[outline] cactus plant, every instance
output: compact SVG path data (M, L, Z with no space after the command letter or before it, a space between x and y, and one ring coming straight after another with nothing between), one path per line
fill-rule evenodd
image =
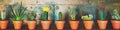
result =
M81 19L85 20L89 20L88 21L93 19L93 17L90 13L89 15L82 16Z
M71 7L70 8L70 16L72 20L75 20L76 13L75 8Z
M31 12L29 13L28 14L28 19L33 20L34 20L35 16L35 13Z
M113 19L119 20L120 18L120 16L116 8L115 10L113 10L112 20Z
M44 20L48 20L48 12L44 11Z
M21 2L21 4L17 4L10 6L11 8L10 15L10 19L13 20L17 21L22 20L24 19L26 12L25 13L26 9L22 4Z
M62 20L62 12L59 12L59 20Z
M6 18L6 11L4 10L2 11L1 12L1 20L5 20Z
M104 9L105 8L100 8L99 13L99 19L101 20L105 20Z

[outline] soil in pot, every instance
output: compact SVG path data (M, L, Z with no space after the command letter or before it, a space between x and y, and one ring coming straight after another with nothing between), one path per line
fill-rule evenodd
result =
M14 29L21 29L22 25L22 21L13 21Z
M120 21L115 20L111 20L112 25L113 29L120 29Z
M65 21L56 21L56 25L57 29L63 29L64 27Z
M93 23L92 19L91 21L84 21L83 20L84 24L85 29L92 29Z
M78 29L79 21L69 21L71 29Z
M33 30L31 29L35 29L36 25L37 22L35 21L27 21L28 27L28 29Z
M108 21L106 20L97 20L98 25L99 29L106 29L106 28Z
M41 21L42 29L49 29L50 27L51 21L47 20L49 21Z
M8 25L8 20L3 20L5 21L0 21L0 28L2 29L6 29Z

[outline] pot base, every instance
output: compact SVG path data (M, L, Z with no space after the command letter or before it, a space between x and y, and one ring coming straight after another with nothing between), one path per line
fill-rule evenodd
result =
M6 29L8 24L8 20L4 20L6 21L0 21L0 28L2 29Z
M93 21L84 21L83 20L85 29L92 29Z
M101 20L97 20L97 22L100 30L101 29L106 29L107 23L109 22L107 20L103 21Z
M64 27L65 21L56 21L56 25L57 29L63 29Z
M120 21L115 20L111 20L112 25L113 29L120 29Z
M52 21L41 21L42 28L45 29L49 29L51 22Z
M77 29L79 24L79 21L69 21L71 29Z
M35 29L36 25L37 22L35 21L27 21L28 27L28 29Z

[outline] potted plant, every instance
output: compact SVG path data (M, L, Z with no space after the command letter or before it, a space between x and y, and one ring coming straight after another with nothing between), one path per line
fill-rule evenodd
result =
M51 22L52 21L48 20L48 11L51 9L48 7L43 7L43 12L44 10L43 14L43 18L44 17L42 21L41 20L42 28L45 29L49 29Z
M69 21L71 29L77 29L78 27L79 21L77 20L75 20L76 14L75 8L71 7L70 8L70 16L71 20Z
M106 29L106 27L108 22L109 21L105 20L104 9L104 7L101 7L98 13L99 15L99 20L97 20L97 22L100 30L101 29Z
M115 9L113 10L112 19L111 21L113 29L120 29L120 16L118 11L116 10L118 9Z
M20 3L13 5L9 6L11 7L10 14L10 20L12 20L14 27L14 29L21 29L22 23L23 18L24 19L26 12L25 13L26 9L22 4L23 3L19 4Z
M83 20L85 29L92 29L93 22L92 18L93 20L93 15L90 14L86 15L85 15L80 18Z
M56 25L57 29L63 29L64 27L65 22L62 17L63 17L62 14L62 12L59 12L59 18L58 16L59 20L56 20Z
M6 29L8 24L8 20L6 18L6 10L2 10L4 11L1 11L1 15L0 26L1 29Z
M31 12L28 13L28 19L30 20L27 21L28 27L28 29L35 29L37 21L36 23L35 18L35 13Z

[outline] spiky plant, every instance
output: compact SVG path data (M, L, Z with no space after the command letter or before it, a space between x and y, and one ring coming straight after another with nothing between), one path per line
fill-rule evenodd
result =
M76 13L75 8L71 7L70 8L70 16L72 20L75 20Z
M6 18L6 11L4 10L2 11L1 12L1 20L5 20Z
M22 4L23 3L19 4L19 3L11 6L10 17L11 20L19 21L24 19L26 12L25 13L26 9Z
M81 19L87 21L91 21L93 18L94 17L90 14L88 15L82 16Z
M62 12L59 12L59 20L62 20Z
M44 11L44 20L48 20L48 12Z
M31 12L29 13L28 14L28 19L32 21L33 21L35 17L35 13Z
M105 20L104 9L105 8L100 8L99 13L99 19L101 20Z
M113 10L113 12L112 19L119 20L120 18L119 11L118 13L117 9Z

